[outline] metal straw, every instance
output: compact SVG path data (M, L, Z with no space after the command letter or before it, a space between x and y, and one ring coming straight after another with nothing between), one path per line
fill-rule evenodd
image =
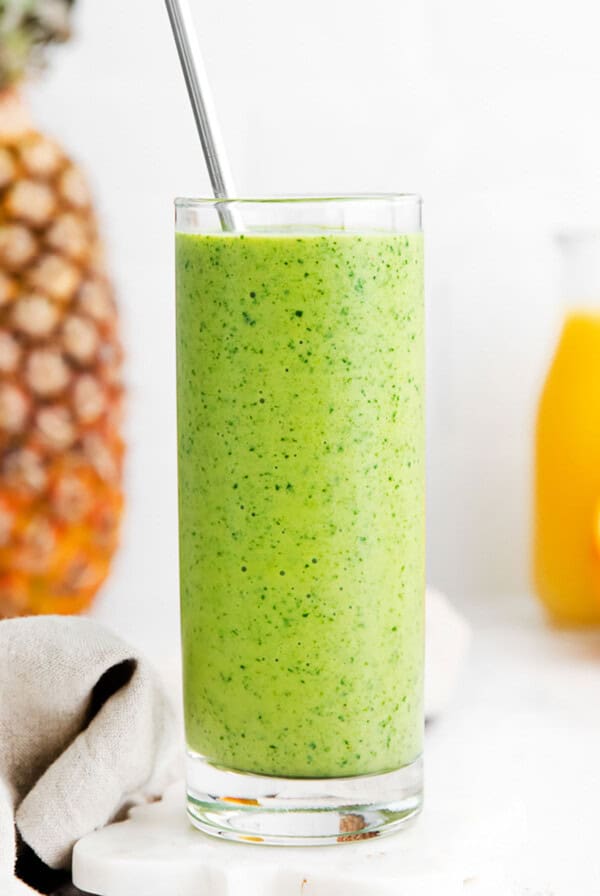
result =
M210 88L191 13L187 0L165 0L168 13L197 128L199 134L214 195L218 199L233 199L236 195L218 122ZM216 204L223 229L227 231L243 230L239 214L230 205L225 204Z

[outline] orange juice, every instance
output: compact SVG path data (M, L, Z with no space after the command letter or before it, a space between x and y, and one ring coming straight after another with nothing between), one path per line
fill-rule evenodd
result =
M536 446L534 568L536 591L554 621L567 625L600 625L600 311L573 310L566 316L560 340L541 395L537 419Z

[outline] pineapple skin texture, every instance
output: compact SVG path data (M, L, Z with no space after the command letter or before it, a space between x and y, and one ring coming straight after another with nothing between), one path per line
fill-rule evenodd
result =
M118 335L118 319L112 291L104 269L101 244L88 186L81 172L52 140L29 128L7 126L0 109L0 617L45 613L74 614L87 608L109 572L111 560L117 548L123 507L122 474L124 447L121 432L123 389L121 374L122 350Z

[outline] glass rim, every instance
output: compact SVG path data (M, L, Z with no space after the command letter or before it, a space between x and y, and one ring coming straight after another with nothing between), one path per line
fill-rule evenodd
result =
M423 205L422 195L415 193L394 193L380 192L374 193L299 194L288 194L252 197L231 197L226 198L204 197L176 197L174 203L176 208L194 208L212 206L224 207L231 205L278 205L291 204L295 205L363 202Z

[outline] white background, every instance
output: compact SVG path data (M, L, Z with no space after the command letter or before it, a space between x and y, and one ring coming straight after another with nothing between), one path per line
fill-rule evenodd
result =
M499 601L504 593L527 591L533 408L557 322L556 254L551 237L558 226L600 222L600 58L595 0L330 0L192 0L240 193L363 191L419 191L425 196L428 257L429 369L429 578L459 603ZM74 44L56 51L48 75L28 90L37 122L58 137L85 166L93 180L122 309L128 357L129 410L128 507L122 550L98 605L99 615L129 637L145 645L177 636L176 497L172 197L210 192L162 0L80 0Z

